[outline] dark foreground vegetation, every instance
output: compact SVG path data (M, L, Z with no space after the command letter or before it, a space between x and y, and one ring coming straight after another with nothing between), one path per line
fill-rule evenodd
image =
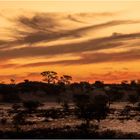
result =
M119 131L114 131L108 130L100 132L97 132L93 130L88 130L88 132L83 131L82 129L76 128L70 129L72 128L63 127L65 128L59 128L53 129L47 128L49 129L36 129L32 130L25 132L27 131L21 131L17 133L9 131L5 132L0 132L1 138L20 138L24 139L31 138L35 139L52 138L56 139L61 138L61 139L65 138L69 139L78 138L84 139L89 138L96 138L100 139L109 138L130 138L134 139L135 138L139 138L140 136L139 134L135 133L123 133Z
M1 105L5 105L10 104L10 107L6 109L3 107L1 107L0 112L0 138L140 138L140 133L132 132L123 132L119 130L114 130L110 128L103 129L102 124L106 119L111 120L111 119L118 120L122 123L129 120L133 120L140 121L140 83L134 80L130 82L124 81L120 84L105 84L101 81L97 81L94 83L83 82L77 83L71 83L73 77L65 75L58 77L56 72L50 71L46 71L41 73L43 77L45 82L41 82L25 80L24 82L19 83L15 83L14 79L11 79L11 84L0 84L0 95ZM119 109L111 106L115 103L121 104L119 103L126 102L126 104L123 108ZM49 103L54 103L54 106L49 106Z

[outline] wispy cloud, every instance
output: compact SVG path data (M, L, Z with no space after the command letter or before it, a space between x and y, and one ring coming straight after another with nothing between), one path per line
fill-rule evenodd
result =
M37 47L28 47L18 48L6 50L0 50L0 59L13 59L18 58L35 57L43 57L41 56L48 57L52 57L56 55L62 55L67 54L80 55L77 53L83 53L91 51L95 51L104 49L108 49L118 47L125 45L126 41L127 40L137 39L140 37L140 33L136 33L132 34L124 34L114 35L107 37L99 38L86 41L77 43L73 43L61 45L57 45L46 47L39 46ZM125 42L123 42L124 40Z
M133 24L140 23L140 21L122 20L115 20L102 23L96 25L92 25L75 29L69 29L71 30L66 29L62 30L58 28L54 31L52 30L55 26L59 26L51 21L51 23L48 29L48 25L45 26L40 19L36 19L36 23L40 23L38 24L33 24L34 22L34 17L31 21L27 18L24 18L25 21L23 22L22 20L22 24L26 25L27 27L31 27L36 30L30 32L26 30L27 31L22 31L18 30L17 33L20 37L18 39L17 37L18 41L19 42L27 44L30 43L32 44L35 43L42 41L46 41L47 42L57 40L65 37L71 37L75 38L76 37L80 37L84 36L86 32L92 31L92 32L103 29L104 28L120 25L127 24ZM43 31L42 29L43 27ZM46 22L47 24L47 21Z
M14 67L18 66L18 64L14 64L11 63L7 64L1 64L0 67L2 69L10 68L14 68Z
M74 29L69 28L69 27L62 22L62 18L64 20L69 19L68 24L71 24L70 20L77 22L78 22L81 20L78 18L84 15L84 17L89 15L87 14L82 13L77 16L71 14L67 15L68 14L61 16L61 14L54 14L48 13L50 14L44 13L37 13L30 17L26 16L20 16L14 20L12 20L12 22L14 21L16 25L16 27L12 27L9 31L14 33L13 34L12 40L7 40L7 42L4 42L2 39L0 45L6 45L1 48L11 47L16 45L20 45L27 44L25 45L33 44L44 41L47 42L58 40L64 38L70 38L68 37L75 38L79 38L85 36L85 32L86 33L90 31L95 32L93 31L101 30L105 28L119 25L128 24L133 24L140 23L140 21L135 20L116 20L106 21L102 23L97 24L87 25L85 23L84 27L78 27ZM101 16L104 16L113 15L113 13L97 13L93 14L89 14L93 19L95 15ZM59 18L54 18L57 17Z
M53 61L49 62L41 62L31 63L23 65L19 65L19 67L37 67L51 65L77 65L90 64L94 64L108 62L123 62L140 60L140 49L138 50L132 50L124 52L116 53L95 53L85 54L81 55L81 58L80 59L70 60Z

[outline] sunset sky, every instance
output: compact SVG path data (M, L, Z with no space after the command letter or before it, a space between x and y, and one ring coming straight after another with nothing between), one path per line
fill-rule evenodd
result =
M41 80L40 72L48 70L52 70L57 72L61 75L65 74L73 76L73 81L86 81L93 82L96 80L101 80L107 83L115 83L126 80L140 79L140 1L133 1L129 0L119 1L113 0L108 1L104 0L100 1L90 0L91 1L83 0L70 0L61 1L57 0L53 1L54 0L35 1L31 0L21 1L0 1L0 76L0 82L9 82L12 77L14 79L18 82L28 78L30 80Z

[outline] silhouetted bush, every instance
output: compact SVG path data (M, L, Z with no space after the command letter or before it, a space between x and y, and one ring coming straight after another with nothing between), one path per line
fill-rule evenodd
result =
M17 90L16 86L8 85L6 85L2 92L3 92L3 102L10 102L8 103L20 102L21 100L18 93L17 94Z
M63 110L66 114L67 113L69 112L69 106L68 102L64 101L62 104Z
M129 94L128 97L128 101L134 105L137 101L138 102L139 99L137 94Z
M63 117L62 111L58 110L60 109L55 109L51 108L53 109L48 109L45 113L45 115L44 115L47 121L49 118L53 119L57 119Z
M6 118L2 118L0 121L1 124L4 125L7 123L7 119Z
M26 124L25 123L25 116L24 112L21 112L17 113L17 114L13 116L13 124L15 129L16 127L16 131L18 134L21 130L20 125Z
M16 103L12 105L12 111L14 112L18 112L21 107L21 105Z
M40 102L31 100L29 101L27 101L23 102L23 105L26 110L30 112L34 111L41 105Z
M78 95L74 96L75 108L75 114L78 118L83 119L86 121L86 124L88 128L90 125L90 121L93 119L95 119L99 121L102 119L105 119L108 113L109 109L107 105L108 101L107 97L103 95L96 95L93 99L88 95L82 94L84 95Z

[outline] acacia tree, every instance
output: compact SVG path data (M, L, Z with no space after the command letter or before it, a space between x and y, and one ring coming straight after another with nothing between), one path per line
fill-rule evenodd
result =
M72 77L68 75L64 75L60 77L60 82L64 83L65 84L70 84L71 80L72 82Z
M53 71L45 71L40 74L45 78L43 80L47 82L48 84L55 83L55 82L58 78L57 73Z

